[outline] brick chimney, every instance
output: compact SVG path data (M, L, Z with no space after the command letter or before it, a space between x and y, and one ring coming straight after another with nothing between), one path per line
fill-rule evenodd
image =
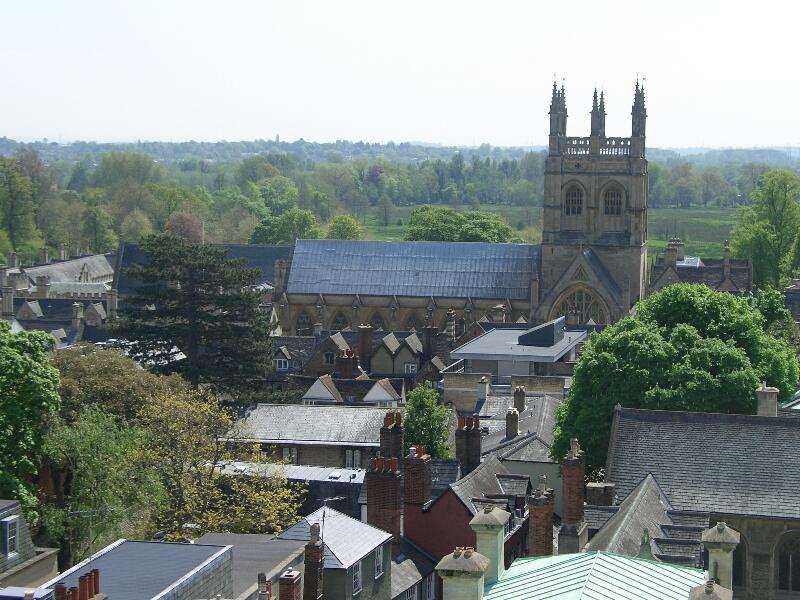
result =
M62 582L58 582L54 587L54 600L67 600L68 596L68 589L66 583Z
M358 354L360 361L360 363L364 370L368 372L370 371L370 362L372 350L373 334L373 327L368 324L361 324L359 327Z
M310 541L305 545L303 600L320 600L323 596L323 587L322 582L324 566L323 557L324 556L323 545L320 538L320 525L316 523L310 526Z
M289 568L279 577L279 596L280 600L302 600L303 596L302 591L302 577L299 571Z
M757 414L760 416L777 416L779 390L776 388L767 386L766 382L763 382L761 387L757 388L756 392L758 403Z
M675 238L676 257L677 261L683 261L685 258L685 245L681 238Z
M513 439L519 435L519 414L516 408L511 407L507 409L506 418L506 439Z
M457 429L455 433L456 451L456 457L459 461L461 465L462 476L468 474L480 464L481 448L481 441L480 422L478 414L471 417L466 417L458 416L458 422Z
M432 480L431 469L431 456L427 454L424 446L412 446L408 454L405 459L404 480L404 501L406 505L423 505L429 501L431 497Z
M438 327L434 326L425 326L423 333L423 352L426 358L430 358L436 355L436 342L438 334Z
M443 600L482 600L484 592L484 575L489 569L491 565L490 559L471 548L456 547L453 552L443 557L436 566L436 573L443 581Z
M380 430L379 435L380 455L389 458L397 458L401 463L404 452L404 433L402 421L402 412L388 411L384 418L384 423Z
M533 495L528 498L529 521L528 540L528 556L549 556L553 554L553 532L554 492L551 488L547 487L546 476L541 475Z
M588 540L588 529L584 518L585 470L585 454L580 448L577 439L572 438L569 451L562 461L562 524L559 534L559 554L577 553L582 551Z
M733 553L740 541L740 533L727 526L725 522L719 522L714 526L703 532L701 538L704 547L708 552L708 568L709 578L714 580L727 589L732 589L733 573Z
M393 535L392 543L395 547L400 544L401 538L400 520L401 514L401 499L400 476L397 457L387 458L379 456L371 460L370 470L366 473L367 499L367 523Z
M586 500L587 504L597 506L614 506L615 487L615 483L601 482L589 482L586 486Z
M520 415L525 411L526 398L525 395L525 386L518 386L514 389L513 398L514 402L514 406Z
M358 357L351 349L343 349L339 350L335 358L335 372L338 377L344 379L353 379L358 365Z
M664 258L664 266L669 267L676 268L677 256L678 251L675 244L675 240L673 237L669 242L666 248Z
M491 583L501 578L505 571L504 538L506 524L511 517L511 513L490 504L471 519L470 526L476 534L476 549L489 560L489 567L485 574L485 583Z

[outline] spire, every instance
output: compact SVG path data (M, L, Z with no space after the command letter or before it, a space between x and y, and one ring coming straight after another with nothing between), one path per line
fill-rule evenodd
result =
M602 90L600 94L599 110L601 114L605 115L604 97L604 93Z
M646 120L647 114L645 106L644 91L643 82L641 86L637 75L634 101L632 109L632 137L645 137Z
M595 112L599 110L598 107L598 95L596 86L594 90L593 99L592 112Z
M553 85L551 102L550 109L550 113L559 112L560 108L560 100L556 80L554 79Z
M599 107L603 105L598 105L598 94L595 86L593 97L593 102L591 114L591 135L605 137L604 111Z

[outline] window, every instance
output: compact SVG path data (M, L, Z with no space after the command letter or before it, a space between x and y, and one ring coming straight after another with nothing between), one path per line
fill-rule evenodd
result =
M282 449L282 456L283 460L291 464L297 464L297 448L290 448L286 447Z
M0 525L2 525L2 540L4 544L4 553L8 556L15 554L18 550L18 516L14 515L3 519L0 521Z
M582 325L587 323L591 320L596 324L603 324L608 323L607 311L604 302L592 292L582 286L564 294L556 304L552 318L565 316L568 324Z
M374 578L377 579L384 574L384 565L383 546L379 546L374 550L375 572Z
M348 327L349 323L345 316L340 313L338 313L334 319L332 323L332 327L331 327L333 331L340 331Z
M620 216L622 213L622 194L620 190L616 189L608 189L604 195L604 214L608 216Z
M379 313L376 312L372 317L370 321L370 325L372 326L375 331L380 331L385 329L385 325L383 320Z
M425 600L435 600L435 588L434 575L430 573L425 580L426 595Z
M335 357L334 352L325 352L323 357L323 361L325 365L333 365L334 363Z
M354 596L362 591L361 569L361 562L356 562L353 566L352 570L353 576L353 588L352 592Z
M296 321L295 334L299 336L305 336L313 334L313 324L310 317L305 313L300 314Z
M778 589L782 591L800 592L800 532L795 532L784 537L778 547Z
M417 366L416 363L405 363L404 366L404 370L405 374L416 374L417 370Z
M361 457L360 450L352 450L348 449L346 452L346 461L345 468L359 468L361 465Z
M403 597L403 600L417 600L417 588L416 586L412 586L412 587L405 591L405 593Z
M566 194L565 205L565 214L569 216L577 216L582 214L583 196L583 191L578 186L574 185L569 188Z
M273 360L274 368L278 371L287 371L289 367L289 361L284 358L278 358Z

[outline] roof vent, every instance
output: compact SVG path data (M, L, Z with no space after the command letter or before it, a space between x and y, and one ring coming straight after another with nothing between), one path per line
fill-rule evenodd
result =
M328 479L332 479L337 480L341 478L341 472L339 471L335 471L331 473L330 473L328 477Z

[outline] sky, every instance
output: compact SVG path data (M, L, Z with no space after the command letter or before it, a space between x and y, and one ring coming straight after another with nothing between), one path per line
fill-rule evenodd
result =
M630 136L630 113L636 76L645 81L649 147L717 147L800 146L800 84L796 38L800 1L645 0L491 1L197 0L69 0L0 0L0 136L21 140L161 141L282 139L326 142L340 139L385 142L419 141L449 145L531 146L547 144L549 96L554 78L566 85L569 135L588 135L592 89L606 92L607 136Z

